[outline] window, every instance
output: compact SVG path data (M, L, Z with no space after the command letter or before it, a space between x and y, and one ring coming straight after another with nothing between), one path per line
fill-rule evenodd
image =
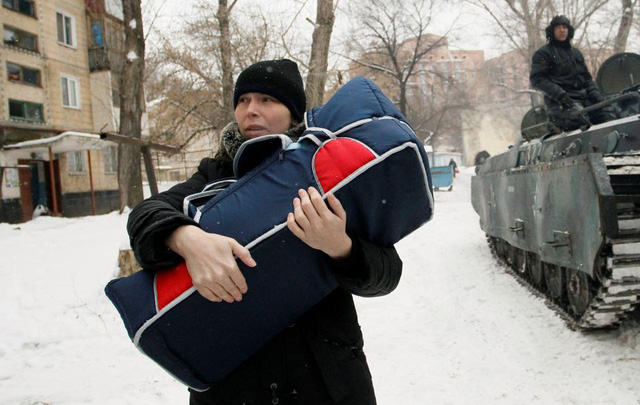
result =
M103 153L104 168L105 174L113 174L117 173L117 146L109 146L102 149Z
M24 101L14 100L9 99L9 113L11 119L14 120L38 123L43 123L43 108L42 104L33 103Z
M75 34L75 17L59 12L56 13L57 23L57 28L58 42L64 45L72 47L76 47Z
M75 78L70 76L62 75L61 76L62 102L63 106L70 108L80 109L80 90L79 81Z
M86 169L85 168L84 151L73 151L66 153L67 158L68 172L71 174L78 174L85 173Z
M503 85L505 84L505 76L504 67L500 66L498 66L494 68L494 76L498 84Z
M3 0L3 5L4 7L23 14L30 16L35 17L35 9L33 0Z
M35 69L28 68L23 66L7 62L6 66L7 70L7 74L8 80L19 83L40 86L40 71Z
M100 21L92 21L91 24L91 28L93 43L94 46L100 47L104 47L105 45L104 41L103 28L103 23Z
M17 47L35 52L37 52L37 38L35 35L7 26L3 26L3 36L4 44L7 45Z
M105 27L106 31L105 32L107 46L112 50L124 51L124 32L121 27L120 24L116 24L112 22L107 20Z
M169 172L169 181L175 182L179 182L181 180L180 175L181 174L180 171L176 170Z

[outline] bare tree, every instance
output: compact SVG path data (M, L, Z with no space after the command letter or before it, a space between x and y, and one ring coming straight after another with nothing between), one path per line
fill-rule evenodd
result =
M119 132L125 136L140 139L142 130L141 121L144 105L143 89L145 48L140 0L122 0L123 8L125 35L125 45L126 59L123 66L120 81L120 125ZM120 196L120 205L122 210L126 206L132 207L138 204L143 198L140 164L140 147L134 145L120 144L118 150L118 177Z
M370 0L354 4L354 16L359 19L358 33L353 39L353 45L359 55L353 62L371 71L375 71L388 77L396 86L398 98L397 103L401 112L406 115L408 111L407 100L407 90L408 84L412 77L420 72L420 62L425 56L446 44L446 37L427 36L427 30L430 25L436 0L417 0L401 2L388 2L380 0Z
M640 31L640 18L635 18L632 23L632 31L635 30L636 34ZM636 12L640 13L640 5L637 4L636 7Z
M548 23L549 15L549 0L537 0L533 1L521 0L486 0L469 0L470 3L479 7L487 12L493 19L496 23L501 33L506 39L510 49L514 49L519 51L525 60L530 60L534 52L545 43L543 32L544 24Z
M335 17L333 5L333 0L317 0L317 10L310 57L306 85L307 109L323 103L328 63L328 55Z
M576 30L575 42L579 44L586 40L588 33L587 28L593 16L607 4L608 0L470 0L466 0L471 4L475 5L489 14L496 24L501 38L505 38L509 49L518 51L530 65L533 53L545 43L544 29L554 15L562 14L567 16Z
M153 58L153 73L147 76L150 99L159 101L154 110L154 127L153 134L157 140L174 144L181 144L195 132L200 131L205 127L209 130L218 130L233 119L233 76L252 63L272 55L271 43L275 35L272 28L259 10L242 10L242 21L238 21L230 12L232 6L238 9L237 0L227 8L229 45L223 51L223 36L218 17L222 14L218 6L212 5L210 0L204 0L196 5L197 17L187 23L180 32L185 38L163 38L160 46ZM201 124L194 128L194 121ZM223 62L222 54L226 55Z
M233 79L232 58L230 32L229 26L230 24L230 14L237 0L233 0L230 6L227 6L227 0L218 0L218 10L216 14L220 31L220 36L219 57L221 62L222 78L223 118L227 122L233 120Z
M452 75L441 75L433 78L428 87L421 86L413 89L412 94L409 98L411 109L409 116L412 126L420 138L438 150L462 151L461 126L461 111L472 109L469 92L464 82L458 80Z
M429 33L434 10L440 4L432 0L415 0L402 2L369 1L364 4L357 3L355 12L361 16L360 25L355 27L356 34L351 41L355 56L351 58L351 73L372 78L398 106L400 110L409 120L418 137L443 150L461 150L460 112L470 107L463 71L467 69L461 55L449 49L447 37Z
M220 86L202 86L197 75L187 75L171 74L161 67L162 62L156 57L149 57L146 62L147 71L156 71L149 74L145 82L145 92L151 101L147 104L150 121L150 135L155 142L179 146L183 146L192 136L205 130L215 131L220 129L222 111L219 101L221 99Z
M632 26L634 14L634 9L638 3L638 0L621 0L622 8L622 13L618 30L614 43L614 53L624 52L626 50L627 40Z

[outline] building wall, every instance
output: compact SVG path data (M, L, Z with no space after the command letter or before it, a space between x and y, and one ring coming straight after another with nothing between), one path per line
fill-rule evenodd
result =
M43 20L41 3L39 0L35 5L35 17L22 14L0 6L0 22L2 26L16 28L36 36L38 52L18 48L5 45L3 40L1 44L0 61L2 63L1 96L2 107L1 120L9 120L9 99L33 102L45 105L47 85L45 71L45 59L42 52L44 48L41 21ZM29 85L14 83L9 81L6 66L7 61L30 68L39 70L42 84L38 87ZM43 105L45 123L49 116L48 112Z
M34 157L38 159L44 159L46 153L42 152L38 152L37 154L32 155L32 152L24 150L11 150L9 151L2 151L1 154L0 164L7 166L16 166L19 159L23 159L28 160ZM3 201L6 200L20 199L20 188L15 186L15 184L7 184L7 177L17 177L18 175L17 169L5 169L5 171L2 182L2 197ZM7 173L10 171L14 171L14 173Z
M44 124L52 127L85 131L93 129L88 64L86 25L84 7L84 0L35 0L36 18L0 6L0 20L3 26L10 26L37 36L38 53L2 44L1 58L3 63L2 120L9 120L8 99L13 99L43 104ZM41 86L36 86L8 81L6 70L7 61L40 71ZM62 100L61 74L67 75L78 80L80 91L80 108L63 107ZM73 18L75 45L71 47L58 42L56 12L61 12Z
M91 101L93 116L93 129L96 133L103 132L118 132L117 119L115 115L114 103L112 97L112 77L110 69L101 71L92 72L90 76L91 90Z
M482 151L488 152L491 156L505 152L511 145L515 145L521 139L520 126L522 118L531 105L528 76L529 66L517 51L511 51L494 58L490 59L479 65L476 73L468 85L475 109L463 112L463 163L470 166L474 165L476 155Z
M81 173L71 173L68 169L68 153L63 153L59 154L60 164L61 170L60 179L63 191L74 192L89 192L91 189L91 180L89 176L88 155L88 151L83 151L83 155L85 171ZM104 158L103 150L91 150L91 156L92 164L91 164L93 184L94 190L109 190L118 189L117 173L105 173Z
M513 107L495 103L487 106L481 110L469 110L462 113L463 165L468 166L473 166L477 154L482 151L486 151L492 156L505 152L511 145L515 145L521 140L520 127L520 122L528 107Z
M19 200L16 199L12 200L3 200L0 206L0 222L15 223L21 222L22 212Z
M63 193L62 198L62 214L66 217L74 217L92 215L92 209L91 194L87 192L81 193ZM119 197L118 190L106 190L104 191L95 191L93 196L95 203L96 214L104 214L119 209Z
M2 199L5 200L20 199L20 191L19 184L15 184L18 179L18 169L5 169L3 174L2 185L1 183L2 191Z
M91 133L101 131L117 131L116 116L118 112L113 106L112 95L113 79L109 69L90 73L88 52L90 44L89 29L85 0L34 0L35 16L29 16L0 6L0 23L37 36L37 53L0 42L0 66L2 73L0 80L0 120L11 128L11 143L21 140L34 139L51 136L66 130ZM68 213L82 213L86 211L86 197L91 189L88 172L80 174L69 173L66 153L56 154L60 167L60 182L65 200L74 201L74 207ZM106 202L101 205L110 208L113 198L112 191L118 191L117 174L105 172L102 150L91 151L94 189ZM43 122L25 124L18 120L11 120L9 112L9 98L43 105ZM40 86L10 82L7 71L7 62L40 71ZM79 102L77 107L63 106L62 76L77 80L79 92ZM57 12L69 17L73 20L73 44L69 45L58 41ZM20 199L20 188L8 187L3 180L2 189L3 207L15 207L15 201ZM31 159L31 152L5 150L4 155L5 165L15 165L18 159ZM86 166L86 150L84 156Z
M90 74L89 70L87 21L85 9L85 0L35 0L36 18L0 7L0 23L7 25L38 36L38 52L33 52L15 47L1 44L0 60L2 64L3 77L0 81L2 88L2 120L9 120L8 103L9 98L44 104L44 125L51 126L57 129L71 129L83 132L91 132L108 124L111 131L115 130L113 120L114 112L111 96L112 80L109 70ZM6 61L41 71L41 86L36 86L8 81L6 70ZM78 108L63 106L62 95L61 74L78 80L80 100ZM58 11L74 19L75 43L71 46L58 42L57 15ZM94 121L94 113L93 100L99 100L98 104L110 112L100 111Z
M56 127L63 128L71 128L82 131L92 131L93 127L88 64L88 50L84 0L58 0L54 1L40 1L42 10L45 54L47 58L47 74L50 80L50 96L51 124ZM79 109L62 106L62 96L61 75L67 75L78 80L80 85L80 104ZM59 12L73 17L76 43L70 46L59 43L58 38L56 15Z
M60 176L60 180L63 192L83 192L91 190L91 182L89 176L87 151L82 152L85 164L85 172L81 173L69 173L68 168L68 157L67 153L58 153L53 158L59 161L61 171ZM101 150L92 150L91 152L93 185L95 190L114 190L118 188L117 177L117 173L108 173L105 171L104 152ZM9 166L13 166L17 165L19 159L23 159L28 160L33 158L48 161L48 152L32 152L29 150L19 150L4 151L5 160L3 164ZM12 187L7 187L7 183L3 181L2 188L2 199L20 198L19 189Z

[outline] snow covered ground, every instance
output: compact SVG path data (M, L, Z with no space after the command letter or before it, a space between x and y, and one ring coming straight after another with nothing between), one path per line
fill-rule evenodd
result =
M640 322L637 315L618 331L590 333L573 332L538 299L527 292L492 259L470 203L469 187L472 170L466 169L457 178L452 192L436 192L435 219L396 245L405 264L403 280L397 290L385 298L356 299L370 363L380 405L465 404L640 404ZM0 224L0 326L0 404L188 404L187 390L134 348L113 306L103 294L103 287L115 274L118 249L125 237L126 215L113 214L73 219L42 217L21 225Z

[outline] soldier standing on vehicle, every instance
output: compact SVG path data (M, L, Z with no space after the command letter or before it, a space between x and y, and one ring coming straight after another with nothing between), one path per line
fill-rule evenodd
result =
M582 53L577 48L570 46L575 30L566 16L554 16L545 32L548 42L533 54L530 76L530 82L533 88L543 92L548 115L551 122L561 129L566 130L577 129L586 122L575 113L586 107L604 101L604 97L594 82L586 66ZM602 108L588 113L589 120L592 125L607 121L607 113Z

